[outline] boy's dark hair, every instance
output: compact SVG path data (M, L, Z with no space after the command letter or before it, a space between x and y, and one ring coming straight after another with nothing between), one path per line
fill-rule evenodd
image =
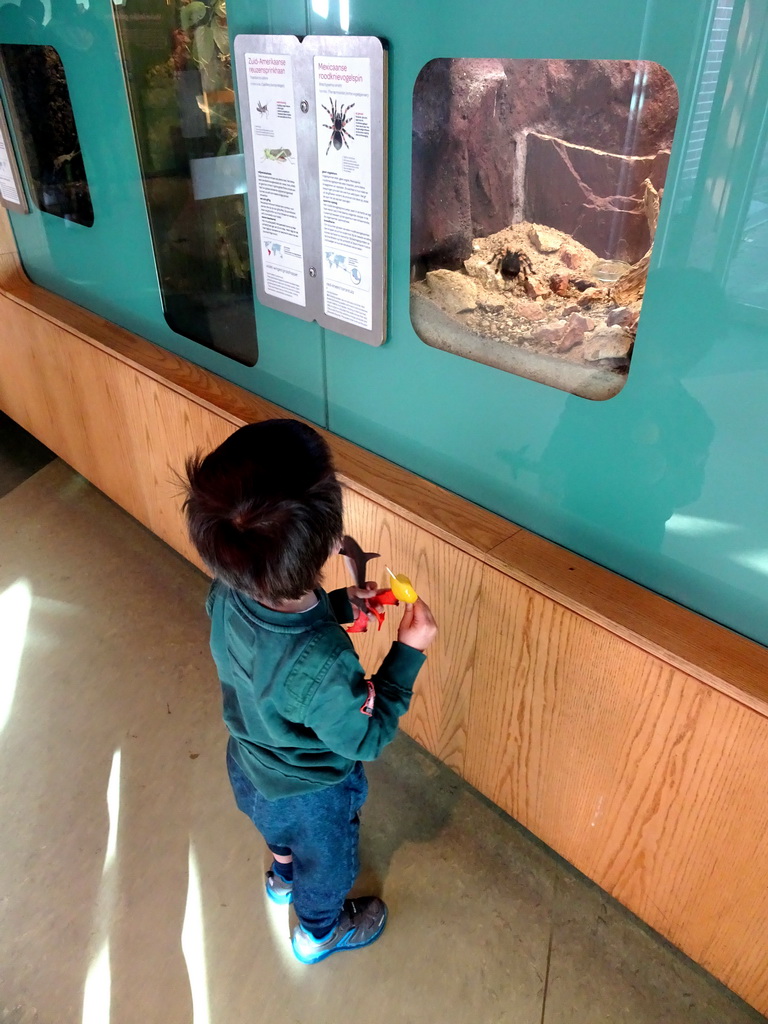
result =
M251 596L272 603L296 599L319 585L322 567L342 535L342 499L329 448L321 436L309 426L293 419L276 419L243 426L205 457L199 453L186 460L188 487L184 505L190 536L203 561L224 583Z

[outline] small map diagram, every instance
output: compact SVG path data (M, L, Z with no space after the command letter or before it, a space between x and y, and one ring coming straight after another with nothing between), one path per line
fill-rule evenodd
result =
M356 285L360 285L363 279L357 259L346 255L329 251L325 251L325 259L330 273L337 278L349 278Z

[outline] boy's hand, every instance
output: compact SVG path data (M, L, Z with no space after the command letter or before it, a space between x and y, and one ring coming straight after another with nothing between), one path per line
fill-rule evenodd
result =
M346 588L351 603L356 599L366 601L369 607L368 614L369 621L374 621L375 617L373 613L370 609L374 607L380 612L383 611L383 606L376 601L377 594L387 592L387 588L378 588L378 584L374 581L367 581L364 588L355 586L354 585Z
M424 652L437 635L437 625L429 608L422 599L418 599L415 603L406 605L401 623L398 630L398 641L417 650Z

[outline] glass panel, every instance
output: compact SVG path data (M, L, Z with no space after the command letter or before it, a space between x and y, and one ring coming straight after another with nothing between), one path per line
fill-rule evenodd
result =
M428 344L591 399L604 400L617 394L625 383L638 324L678 107L676 87L670 75L657 64L634 61L437 59L423 67L414 89L411 319L416 332Z
M81 148L62 61L54 47L37 45L0 44L0 50L19 147L33 199L40 209L47 213L90 227L95 221Z
M172 0L162 5L153 0L132 0L129 5L117 8L115 14L123 58L166 320L174 331L250 366L257 360L256 328L244 202L245 180L236 119L225 0Z
M748 192L742 232L738 240L732 261L728 269L727 290L729 298L764 312L768 312L768 277L763 270L768 264L768 143L760 153L759 149L751 190Z

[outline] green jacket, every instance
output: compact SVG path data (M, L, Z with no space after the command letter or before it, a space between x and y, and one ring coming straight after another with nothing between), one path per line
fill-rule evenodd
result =
M318 605L304 613L283 613L269 609L219 581L213 581L206 606L212 621L211 649L223 690L223 716L231 737L230 752L258 790L268 799L295 795L341 782L358 760L374 760L395 735L399 718L408 709L416 676L426 655L395 641L377 672L368 681L348 636L339 624L355 618L346 591L317 591Z

